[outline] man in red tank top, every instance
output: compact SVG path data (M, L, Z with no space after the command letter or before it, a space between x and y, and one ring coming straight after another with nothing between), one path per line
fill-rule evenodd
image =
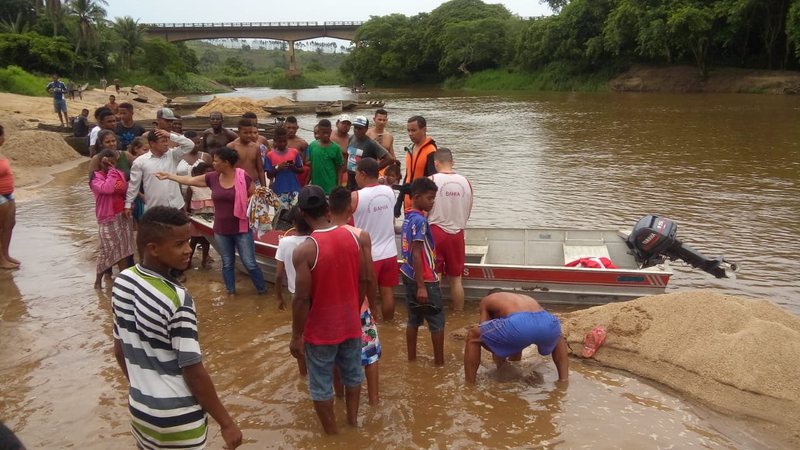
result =
M294 357L306 359L309 390L316 411L327 434L338 433L333 407L332 371L335 365L339 370L346 393L347 418L350 425L356 427L363 370L361 364L361 333L360 304L367 292L370 273L362 268L369 267L356 237L347 229L335 226L331 221L328 205L324 192L319 186L311 185L302 188L298 197L298 205L306 222L314 230L307 240L294 250L293 263L296 270L296 290L293 302L293 334L289 349Z

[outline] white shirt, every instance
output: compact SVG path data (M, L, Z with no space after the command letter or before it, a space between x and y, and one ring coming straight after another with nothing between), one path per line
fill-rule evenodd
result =
M140 186L144 185L145 201L145 209L155 206L168 206L178 208L183 208L185 203L178 183L168 180L158 180L154 174L158 172L175 173L185 154L193 149L194 144L190 139L175 133L170 133L170 140L176 143L180 146L167 150L160 158L149 152L137 158L131 167L130 178L126 199L125 208L130 208L138 193Z
M98 125L95 125L91 130L89 134L89 145L93 147L96 143L97 138L99 133L101 129Z
M376 185L363 188L357 191L357 203L354 218L355 226L367 232L370 236L372 243L372 254L374 262L389 258L397 257L397 248L395 240L393 211L395 202L394 191L387 185Z
M290 293L295 294L295 289L296 271L293 264L293 254L295 249L309 237L307 236L285 236L280 238L276 254L276 259L284 263L287 276L288 286Z
M434 205L428 216L428 222L432 225L436 225L449 234L455 234L464 229L471 214L473 195L472 186L466 178L454 172L446 173L439 172L430 177L436 184L438 188Z

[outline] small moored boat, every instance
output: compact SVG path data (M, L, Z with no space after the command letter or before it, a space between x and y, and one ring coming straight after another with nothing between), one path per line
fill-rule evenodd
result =
M705 258L675 238L676 225L669 235L662 235L665 227L659 228L644 220L655 216L647 216L630 232L611 230L471 228L465 230L466 252L466 264L462 278L466 299L476 301L496 288L530 294L542 302L553 304L596 305L663 293L673 273L662 257L649 251L653 248L632 250L628 242L645 241L647 245L659 244L658 253L672 259L674 251L684 251L678 257L718 277L732 276L737 267L719 258L715 260ZM256 239L256 257L268 280L274 279L278 241L285 232L273 230ZM608 258L618 268L606 269L564 266L582 258ZM213 223L202 218L192 216L195 226L213 245ZM445 282L442 287L444 295L448 297L448 290ZM400 288L395 295L403 295Z

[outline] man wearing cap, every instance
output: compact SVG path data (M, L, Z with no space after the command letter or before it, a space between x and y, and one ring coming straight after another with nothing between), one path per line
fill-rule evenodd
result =
M350 116L346 114L342 114L337 121L335 129L329 138L341 148L343 160L347 162L348 154L347 152L350 138L349 134L352 124L352 120ZM343 185L347 185L347 171L345 170L341 175L340 184Z
M177 118L172 109L164 107L158 110L156 116L156 122L155 122L157 129L164 130L168 132L172 132L172 122L176 120Z
M387 166L392 160L391 156L388 151L374 140L367 136L369 121L363 116L357 116L352 123L354 132L348 143L347 152L347 160L348 188L353 191L358 189L355 177L356 166L361 159L367 157L375 159L379 164L379 171Z
M295 294L292 304L292 337L289 351L296 358L305 358L308 374L308 386L315 409L326 433L335 435L338 431L333 406L334 391L332 386L334 366L338 368L345 388L347 422L356 427L363 370L361 364L361 334L360 305L366 294L370 281L369 262L355 235L345 228L332 225L325 193L318 185L308 185L300 191L297 204L305 220L313 231L307 240L295 249L292 259L296 271Z

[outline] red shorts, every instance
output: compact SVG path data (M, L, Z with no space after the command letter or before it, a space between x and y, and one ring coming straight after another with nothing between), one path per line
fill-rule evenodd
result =
M391 257L385 259L373 262L373 266L379 287L393 287L399 285L399 267L397 257Z
M465 248L464 231L462 230L455 234L451 234L446 232L436 225L431 225L430 228L435 245L436 261L436 272L452 277L457 277L462 276L465 263Z

